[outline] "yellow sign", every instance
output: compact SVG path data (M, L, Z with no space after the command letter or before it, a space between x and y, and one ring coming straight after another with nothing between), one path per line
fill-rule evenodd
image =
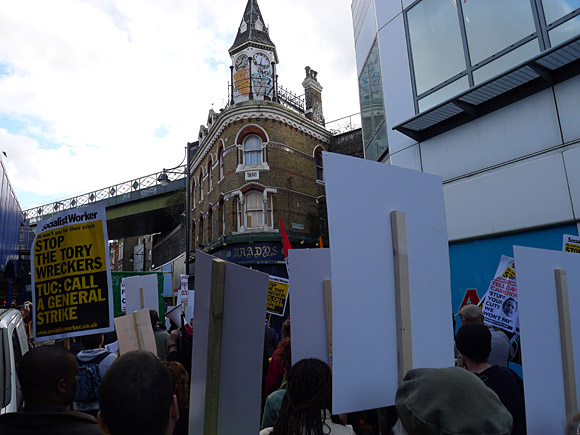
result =
M34 241L32 249L33 275L34 331L38 341L112 330L112 297L110 275L107 269L107 247L106 224L104 207L93 206L80 209L68 210L53 218L46 224L42 226Z
M284 278L270 276L267 301L267 312L274 315L283 316L287 300L289 287L289 280Z

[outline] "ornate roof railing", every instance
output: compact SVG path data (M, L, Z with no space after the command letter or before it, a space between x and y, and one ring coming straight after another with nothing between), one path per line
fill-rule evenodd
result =
M294 93L275 82L269 77L256 76L251 79L245 78L240 80L234 81L234 86L228 86L228 102L224 109L234 104L234 101L237 96L241 95L250 99L256 99L276 102L292 110L302 114L306 112L305 98L304 94L300 95ZM234 89L237 91L234 95Z

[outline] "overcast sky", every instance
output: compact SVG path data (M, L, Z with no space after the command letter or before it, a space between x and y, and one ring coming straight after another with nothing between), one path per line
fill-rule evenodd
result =
M226 104L230 61L228 50L234 40L247 0L0 0L0 151L5 151L8 157L1 156L8 170L10 180L23 209L84 193L178 165L183 158L186 142L196 140L200 125L205 123L209 108L218 110ZM359 112L350 0L259 0L259 6L279 56L278 72L281 85L299 94L303 93L302 82L306 64L318 71L318 79L323 87L324 118L328 121Z

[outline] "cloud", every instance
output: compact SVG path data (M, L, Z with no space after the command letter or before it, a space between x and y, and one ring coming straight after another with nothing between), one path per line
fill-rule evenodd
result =
M196 139L200 124L206 123L208 109L220 109L227 101L230 59L227 51L233 42L246 2L242 0L174 0L167 2L136 0L59 0L54 2L24 0L5 4L0 13L0 132L2 150L7 150L9 176L16 191L49 201L90 191L177 165L182 159L186 143ZM299 94L303 93L304 65L317 69L322 87L326 120L359 112L350 8L347 1L303 0L269 2L262 0L259 4L280 58L279 71L281 84ZM40 204L22 202L23 209ZM332 8L333 18L326 17Z

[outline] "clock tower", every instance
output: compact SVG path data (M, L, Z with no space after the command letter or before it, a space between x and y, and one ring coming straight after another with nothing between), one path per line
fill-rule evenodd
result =
M231 104L249 100L273 100L276 87L276 66L278 59L276 48L269 35L269 29L265 24L256 0L248 0L235 40L229 51L232 61L231 69L232 97Z

